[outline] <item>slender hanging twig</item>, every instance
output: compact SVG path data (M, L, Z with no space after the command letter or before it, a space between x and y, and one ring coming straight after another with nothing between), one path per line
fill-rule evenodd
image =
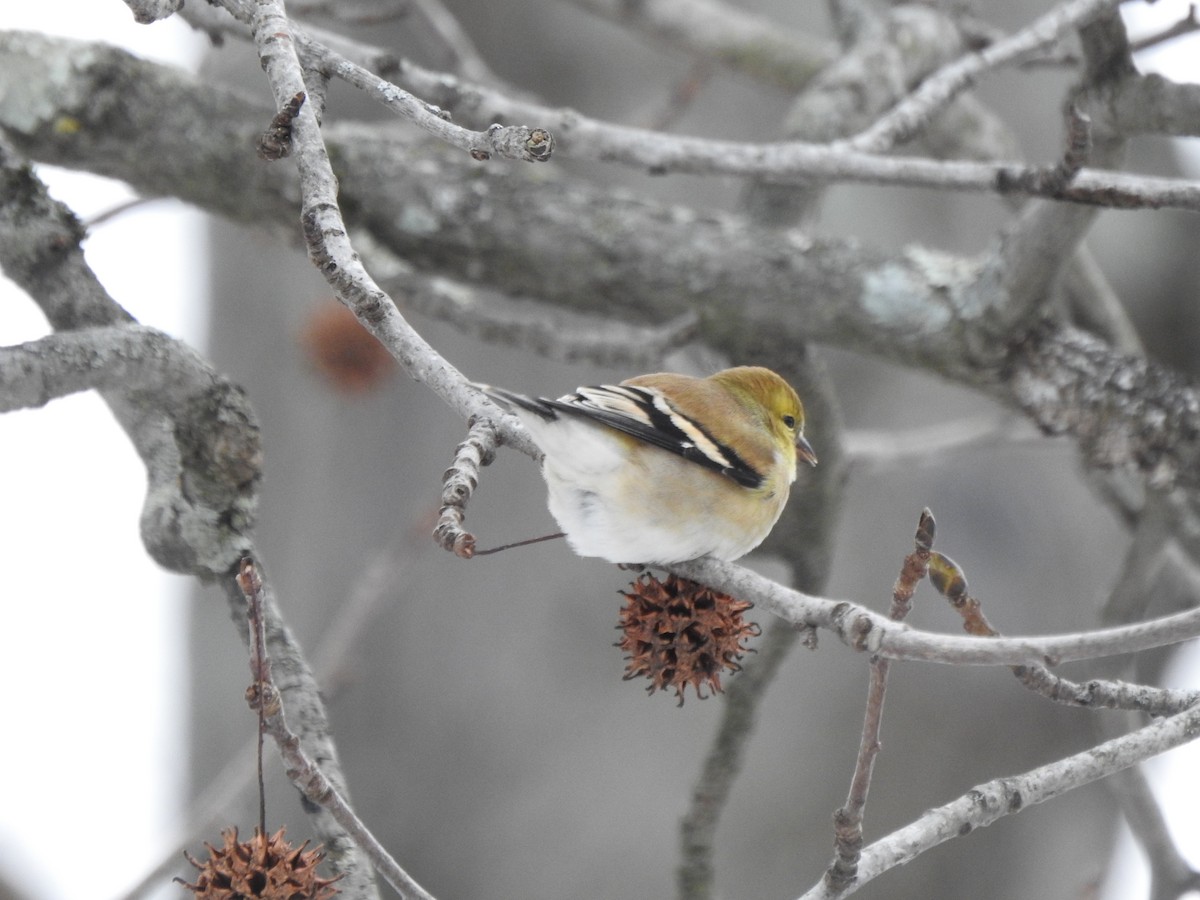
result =
M266 726L266 716L264 698L265 686L270 679L269 662L266 651L265 634L262 612L262 580L252 559L244 558L240 566L237 581L246 598L248 606L248 625L250 632L250 666L253 683L247 691L248 699L257 712L258 720L257 749L257 780L259 796L259 834L267 835L264 769L263 761Z
M835 859L826 872L825 883L831 890L841 891L856 879L863 843L863 819L875 760L881 747L879 738L890 660L876 654L871 657L869 690L859 751L846 803L834 813L835 833ZM905 558L894 588L889 617L896 622L902 621L911 609L912 600L917 584L927 575L935 530L935 521L930 510L926 508L922 512L915 538L915 550Z

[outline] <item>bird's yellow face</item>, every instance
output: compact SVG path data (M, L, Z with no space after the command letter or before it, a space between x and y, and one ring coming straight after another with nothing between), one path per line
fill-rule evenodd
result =
M804 435L805 414L802 402L793 388L775 372L761 367L737 367L711 377L724 381L732 391L748 396L763 413L765 420L762 424L772 435L778 447L794 447L797 460L813 465L817 464L816 454Z

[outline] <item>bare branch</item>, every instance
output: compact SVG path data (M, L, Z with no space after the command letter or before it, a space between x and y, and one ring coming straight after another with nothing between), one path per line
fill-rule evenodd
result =
M332 171L318 125L310 108L301 108L293 124L293 145L302 185L302 226L313 262L361 323L391 351L412 378L428 385L466 417L478 403L477 391L469 387L466 379L450 365L402 318L394 303L366 271L350 243L338 204L338 183ZM281 105L303 90L302 70L290 38L290 25L279 3L261 2L255 7L254 34L273 90Z
M494 153L505 158L530 162L545 162L553 152L554 140L548 131L539 127L489 125L484 131L474 132L452 123L449 114L432 103L420 99L325 46L311 39L280 12L279 21L287 23L286 41L294 54L293 40L304 56L301 72L310 69L329 77L338 77L361 90L418 127L448 144L468 152L476 160L487 160ZM222 0L221 5L240 21L251 24L257 22L258 6L248 0ZM260 54L273 38L263 35L259 28L253 27ZM281 107L291 98L279 98ZM299 82L297 94L306 88Z
M876 759L882 747L880 740L883 712L890 666L890 660L873 655L870 662L870 676L860 744L846 802L834 814L835 858L825 872L825 882L834 892L842 892L856 880L863 839L863 820ZM894 585L889 617L893 622L902 622L911 609L916 586L927 576L936 527L932 513L927 508L921 514L915 536L915 549L905 557L898 577Z
M1158 721L1136 732L1108 741L1079 753L1020 775L1003 777L978 785L954 801L926 812L909 825L864 848L855 883L846 891L833 891L822 882L801 896L801 900L831 900L848 895L890 869L907 863L937 845L991 824L1000 819L1127 768L1149 758L1194 740L1200 731L1200 708L1193 707L1172 717Z
M1155 716L1160 716L1178 713L1200 701L1200 692L1177 689L1169 689L1127 682L1095 679L1081 683L1055 676L1042 666L1023 666L1014 668L1023 685L1056 703L1082 708L1136 711Z
M917 4L900 4L879 12L864 4L863 18L856 30L856 41L814 79L813 83L797 98L787 117L787 137L815 143L829 142L835 145L873 123L910 92L960 57L966 50L958 24L942 10ZM870 151L888 151L886 146Z
M1166 28L1158 32L1131 42L1131 51L1139 52L1157 45L1194 32L1200 29L1200 20L1197 16L1196 4L1189 4L1187 14L1182 18Z
M778 179L801 178L1041 197L1086 205L1120 209L1175 208L1200 212L1200 184L1192 181L1082 169L1066 188L1047 182L1042 167L1010 162L988 163L888 157L845 150L827 145L787 142L759 144L673 136L590 120L571 110L546 110L540 128L478 132L456 131L450 136L458 147L521 157L543 153L545 141L537 136L544 130L553 132L555 144L573 156L625 163L660 174L669 172L767 176ZM359 68L348 63L339 68L395 103L406 108L438 130L437 117L422 102L403 99L399 89L359 72ZM44 68L46 60L24 54L30 42L60 43L41 36L20 35L22 66ZM12 68L14 100L28 89L29 74ZM29 125L24 104L18 119L5 121L5 105L0 102L0 126ZM142 87L124 102L158 104L149 91ZM79 70L53 73L56 80L74 81ZM181 190L175 181L159 183L154 190ZM0 58L4 56L6 42L14 37L0 34ZM226 98L217 95L199 102L206 107ZM294 38L303 47L309 39L298 29ZM515 110L515 101L493 104ZM56 152L74 152L74 147L61 146ZM9 67L0 67L0 86ZM444 89L448 75L435 79ZM227 184L216 194L231 194ZM525 113L538 108L519 104ZM297 92L305 88L302 80L296 81ZM198 149L191 143L189 159ZM227 157L228 145L220 149Z
M263 714L263 723L275 741L286 765L288 777L312 804L325 810L363 852L375 868L404 900L434 900L431 896L400 866L357 816L348 801L336 757L314 752L317 747L332 750L322 710L316 733L310 728L304 740L289 727L284 705L280 701L293 686L284 674L303 660L278 618L278 612L256 564L247 557L225 587L231 603L239 592L244 603L239 618L261 617L267 636L270 664L259 667L263 688L256 700ZM352 897L375 896L369 868L361 865L340 833L324 837L326 855L337 872L345 874L345 881L339 887ZM303 674L311 681L311 673L304 663Z
M449 114L437 107L426 103L370 72L366 69L330 52L316 57L315 63L318 67L358 88L407 120L448 144L469 152L474 159L482 161L490 158L493 153L505 158L529 162L543 162L550 158L554 143L551 134L543 128L492 124L483 132L473 132L451 123ZM310 47L315 50L318 45L314 44Z
M1015 341L993 322L989 311L1012 300L976 263L915 248L892 257L853 243L761 229L731 216L698 216L618 195L545 181L536 195L514 178L489 179L486 192L464 191L469 163L447 156L437 177L418 164L406 165L403 145L347 127L333 132L347 169L340 187L381 242L404 248L407 258L420 268L452 270L469 253L478 278L513 294L530 293L567 307L597 309L632 318L668 319L690 306L701 316L697 336L719 348L727 346L730 320L739 322L737 333L770 333L781 346L815 339L854 347L974 385L1023 410L1047 433L1074 435L1095 467L1121 467L1163 486L1195 490L1200 449L1188 436L1200 429L1200 400L1193 385L1150 362L1129 359L1075 331L1046 325ZM43 149L56 162L78 159L137 183L183 187L191 200L280 223L293 221L289 205L295 189L279 166L209 165L203 161L230 153L230 132L255 136L262 128L261 114L221 97L226 104L216 119L231 123L223 135L177 123L191 135L185 146L140 134L135 142L93 127ZM358 286L361 265L346 248L344 264L330 274L353 292L351 305L402 362L408 359L419 379L431 378L464 419L476 411L474 396L424 350L380 294ZM132 81L115 95L134 104L130 116L156 114L171 122L172 108L183 105L180 82L164 86L165 72L128 60ZM76 80L57 81L56 97L78 97L85 89ZM393 214L397 203L419 219L420 237ZM154 166L197 157L201 160L184 173ZM616 252L628 262L618 270L598 263ZM73 102L65 111L49 105L46 116L80 114ZM314 233L340 236L336 221ZM218 99L206 90L200 104Z
M436 33L444 46L450 50L454 57L458 73L467 80L472 81L494 83L498 80L471 39L457 19L441 0L411 0Z
M845 26L847 43L842 54L813 79L812 83L796 97L785 118L785 135L788 139L814 143L838 141L867 126L934 71L958 57L965 50L960 31L949 15L928 5L901 4L878 10L866 3L858 3L850 12L835 5L832 11L837 21L848 15L854 22ZM830 185L824 182L782 182L769 177L752 180L742 198L748 215L778 227L815 225L818 203ZM941 150L945 157L962 158L972 130L957 120L951 124L952 134L945 127L936 130L943 139ZM992 146L990 160L1003 155L998 146ZM987 119L978 103L979 119ZM968 104L958 104L957 109L961 114Z
M1200 433L1200 394L1190 382L1141 358L1116 355L1099 341L1081 333L1064 332L1037 329L1014 358L1011 383L1014 399L1047 434L1071 434L1079 443L1090 466L1102 471L1133 466L1146 478L1147 487L1166 492L1183 490L1177 498L1182 516L1195 507L1200 447L1189 435ZM1055 332L1048 344L1041 344L1041 336ZM1141 431L1126 429L1137 418Z
M154 329L124 325L63 332L16 347L0 348L0 411L38 406L71 393L95 388L112 403L137 409L143 422L149 414L170 424L165 432L141 427L127 429L151 476L142 517L142 537L150 553L162 565L189 574L216 575L235 553L244 552L254 519L261 460L257 424L242 392L185 345Z
M836 48L810 36L716 0L645 0L634 4L613 0L568 0L573 4L597 15L644 33L667 46L714 60L733 69L793 91L802 89L813 76L836 57Z
M454 461L443 475L442 504L434 533L435 541L444 549L467 560L476 554L476 537L464 530L465 508L478 484L480 468L491 463L500 438L491 419L471 420L467 438L456 448Z
M934 114L955 96L972 85L980 75L993 68L1020 60L1053 44L1065 33L1083 26L1118 5L1118 0L1069 0L1006 39L1000 40L945 67L927 79L905 100L863 132L846 142L847 146L860 151L882 151L906 140L925 127Z
M147 467L148 485L141 517L142 539L152 557L167 569L209 577L226 570L246 548L256 515L260 454L257 420L240 390L217 374L192 351L156 332L141 330L127 337L120 334L136 323L108 295L82 257L80 224L65 207L51 199L41 181L0 141L0 267L39 304L53 327L62 331L114 326L92 334L106 339L107 348L94 346L88 337L60 335L7 351L6 387L11 388L14 407L41 404L54 397L97 385ZM142 385L142 390L128 390L121 377Z
M123 389L140 394L161 391L159 402L166 406L185 407L193 396L212 390L222 378L189 346L157 330L137 325L127 325L63 332L20 345L0 348L0 412L43 406L51 400L89 389L104 391Z
M317 698L331 703L347 683L346 669L356 664L355 651L382 606L403 593L416 546L426 546L426 535L409 533L379 552L353 585L348 595L333 611L312 656L314 675L311 689ZM175 837L169 836L164 840L165 852L160 861L120 900L143 900L159 888L179 866L181 846L196 842L228 820L229 812L251 784L254 772L252 759L255 740L251 740L232 754L221 769L195 797L189 808L186 822L181 824ZM287 661L300 650L297 645L275 644L272 651ZM301 710L301 722L309 721L309 696L300 703L285 695L285 699ZM325 760L325 773L336 780L343 776L330 773L328 750L317 750ZM314 724L309 729L322 740L328 740L328 735ZM301 658L291 665L299 667L306 665ZM240 618L242 603L233 608Z
M759 608L794 624L828 629L850 648L894 659L969 665L1056 665L1070 661L1139 652L1153 647L1173 644L1200 637L1200 608L1131 625L1054 636L986 638L936 634L902 626L856 603L820 598L787 588L742 567L708 558L671 566L670 571L754 603Z
M230 583L226 575L251 545L261 460L257 422L241 391L215 372L187 348L151 329L140 328L104 291L82 257L79 224L65 207L49 198L44 186L10 149L0 142L0 261L6 273L35 299L59 334L5 352L4 385L20 403L44 403L48 398L96 384L147 466L148 488L141 519L142 538L150 554L166 568ZM313 678L276 611L269 611L268 643L281 663L276 679L304 734L333 770L331 777L338 781L335 752ZM343 871L366 871L340 830L316 820L335 867Z

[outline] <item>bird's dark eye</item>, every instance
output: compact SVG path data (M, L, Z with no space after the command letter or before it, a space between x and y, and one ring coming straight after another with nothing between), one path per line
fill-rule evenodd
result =
M786 427L790 430L796 428L796 420L794 416L790 415L785 415L781 418Z

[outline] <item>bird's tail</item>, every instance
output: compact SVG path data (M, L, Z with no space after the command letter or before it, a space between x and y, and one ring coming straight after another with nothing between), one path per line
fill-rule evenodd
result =
M547 421L556 420L559 416L551 401L546 398L531 397L486 384L475 383L474 385L503 407L510 410L516 408L530 412Z

